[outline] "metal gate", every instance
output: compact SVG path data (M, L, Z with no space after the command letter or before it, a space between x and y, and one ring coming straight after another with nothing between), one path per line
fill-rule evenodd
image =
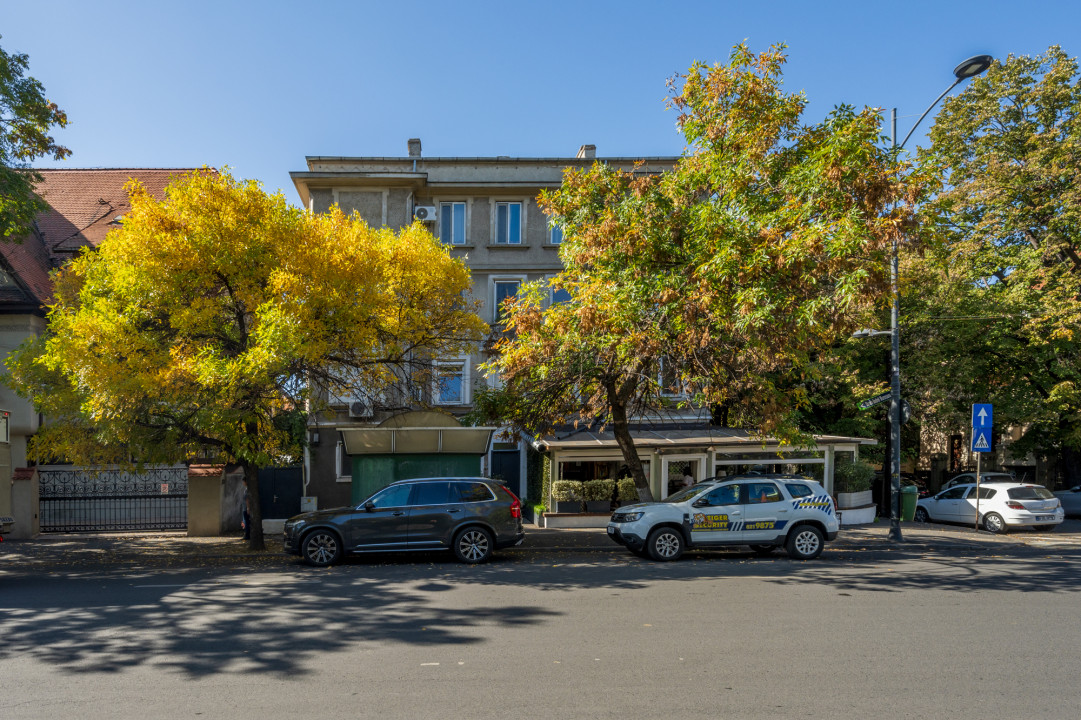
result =
M140 472L111 469L94 470L82 468L38 469L41 532L75 532L186 529L187 524L188 471L186 467L147 468Z

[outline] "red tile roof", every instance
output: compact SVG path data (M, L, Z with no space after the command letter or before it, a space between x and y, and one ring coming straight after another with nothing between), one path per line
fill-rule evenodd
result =
M52 282L48 272L64 263L83 247L97 247L113 227L117 218L131 210L124 187L130 178L138 178L153 197L162 198L166 186L175 178L199 169L155 169L127 168L123 169L39 169L43 181L35 188L51 207L37 218L39 233L33 233L20 243L0 239L0 269L5 273L0 278L0 312L42 312L42 306L52 300Z
M40 170L43 180L37 187L38 192L52 208L37 219L44 241L53 253L71 254L86 246L98 247L110 229L116 227L115 219L131 210L124 187L133 176L141 181L152 196L159 198L163 197L165 187L176 177L190 173L197 169L50 169Z

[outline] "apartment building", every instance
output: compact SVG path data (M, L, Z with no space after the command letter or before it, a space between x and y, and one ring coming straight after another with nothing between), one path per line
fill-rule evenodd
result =
M491 336L468 356L438 359L435 380L424 396L443 417L461 416L471 408L476 388L493 381L479 368L488 358L485 348L499 332L499 310L504 299L514 296L523 283L546 278L559 272L562 231L545 216L536 199L541 191L559 188L566 168L586 168L597 162L640 172L660 172L674 167L677 157L597 157L595 145L582 145L574 157L525 158L521 157L425 157L419 139L410 139L403 157L307 157L307 171L290 173L304 207L315 213L326 212L335 204L347 213L355 211L371 225L398 229L416 221L425 223L436 237L469 265L473 279L473 297L480 303L480 314L491 326ZM373 434L357 435L366 428L375 428L401 412L401 408L384 408L376 397L332 398L332 410L313 419L311 430L313 443L307 464L307 496L315 496L320 507L346 504L372 484L357 477L359 445L371 446ZM503 441L498 433L476 463L448 464L415 452L410 460L424 467L480 472L503 477L513 489L524 490L525 456L517 443ZM442 435L449 437L454 424L444 422ZM434 422L437 416L427 413L416 421ZM442 452L453 455L458 448L439 446ZM388 467L369 463L361 467Z

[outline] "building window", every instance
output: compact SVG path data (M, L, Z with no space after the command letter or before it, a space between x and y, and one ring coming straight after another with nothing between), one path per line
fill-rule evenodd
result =
M336 480L339 482L351 482L351 463L349 455L345 451L345 445L343 441L339 440L336 445L335 454L335 466Z
M496 202L496 230L495 234L496 244L505 245L521 245L521 218L522 202Z
M494 301L493 322L498 323L504 319L506 313L504 302L509 299L515 297L522 283L522 279L518 278L493 279L494 295Z
M571 300L571 296L570 292L562 288L551 288L551 304L554 305L568 302Z
M455 361L437 362L434 375L433 400L435 405L461 405L467 402L468 389L467 374L467 360Z
M561 245L563 241L563 230L561 226L557 224L549 224L549 243L552 245Z
M662 397L682 397L685 395L682 383L679 377L678 369L669 361L667 357L661 357L658 375L658 383L660 387L660 393Z
M466 202L445 202L440 204L440 238L443 243L454 245L466 245Z

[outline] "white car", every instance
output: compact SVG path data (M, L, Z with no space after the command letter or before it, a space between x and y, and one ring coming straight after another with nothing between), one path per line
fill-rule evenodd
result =
M979 486L979 524L988 532L1001 533L1012 527L1034 526L1039 529L1052 529L1064 520L1064 512L1059 500L1043 486L1017 483L984 485ZM973 484L964 484L945 489L932 497L918 500L914 518L918 522L936 521L974 525L977 521L977 486Z
M1012 475L1008 473L994 472L988 472L984 473L980 473L980 484L998 484L1002 483L1017 484L1017 479ZM971 472L961 474L950 479L942 485L941 490L945 490L958 485L969 484L973 484L977 482L976 473Z
M785 547L790 557L797 559L813 559L821 553L827 540L835 540L840 528L833 500L819 483L801 477L786 475L755 474L742 476L710 479L679 492L660 502L637 504L621 508L613 514L607 528L609 538L639 555L661 561L677 560L686 548L710 548L747 544L759 554L767 554L779 547Z
M1081 486L1076 486L1068 490L1054 492L1054 494L1059 500L1063 508L1064 512L1067 516L1081 516Z

